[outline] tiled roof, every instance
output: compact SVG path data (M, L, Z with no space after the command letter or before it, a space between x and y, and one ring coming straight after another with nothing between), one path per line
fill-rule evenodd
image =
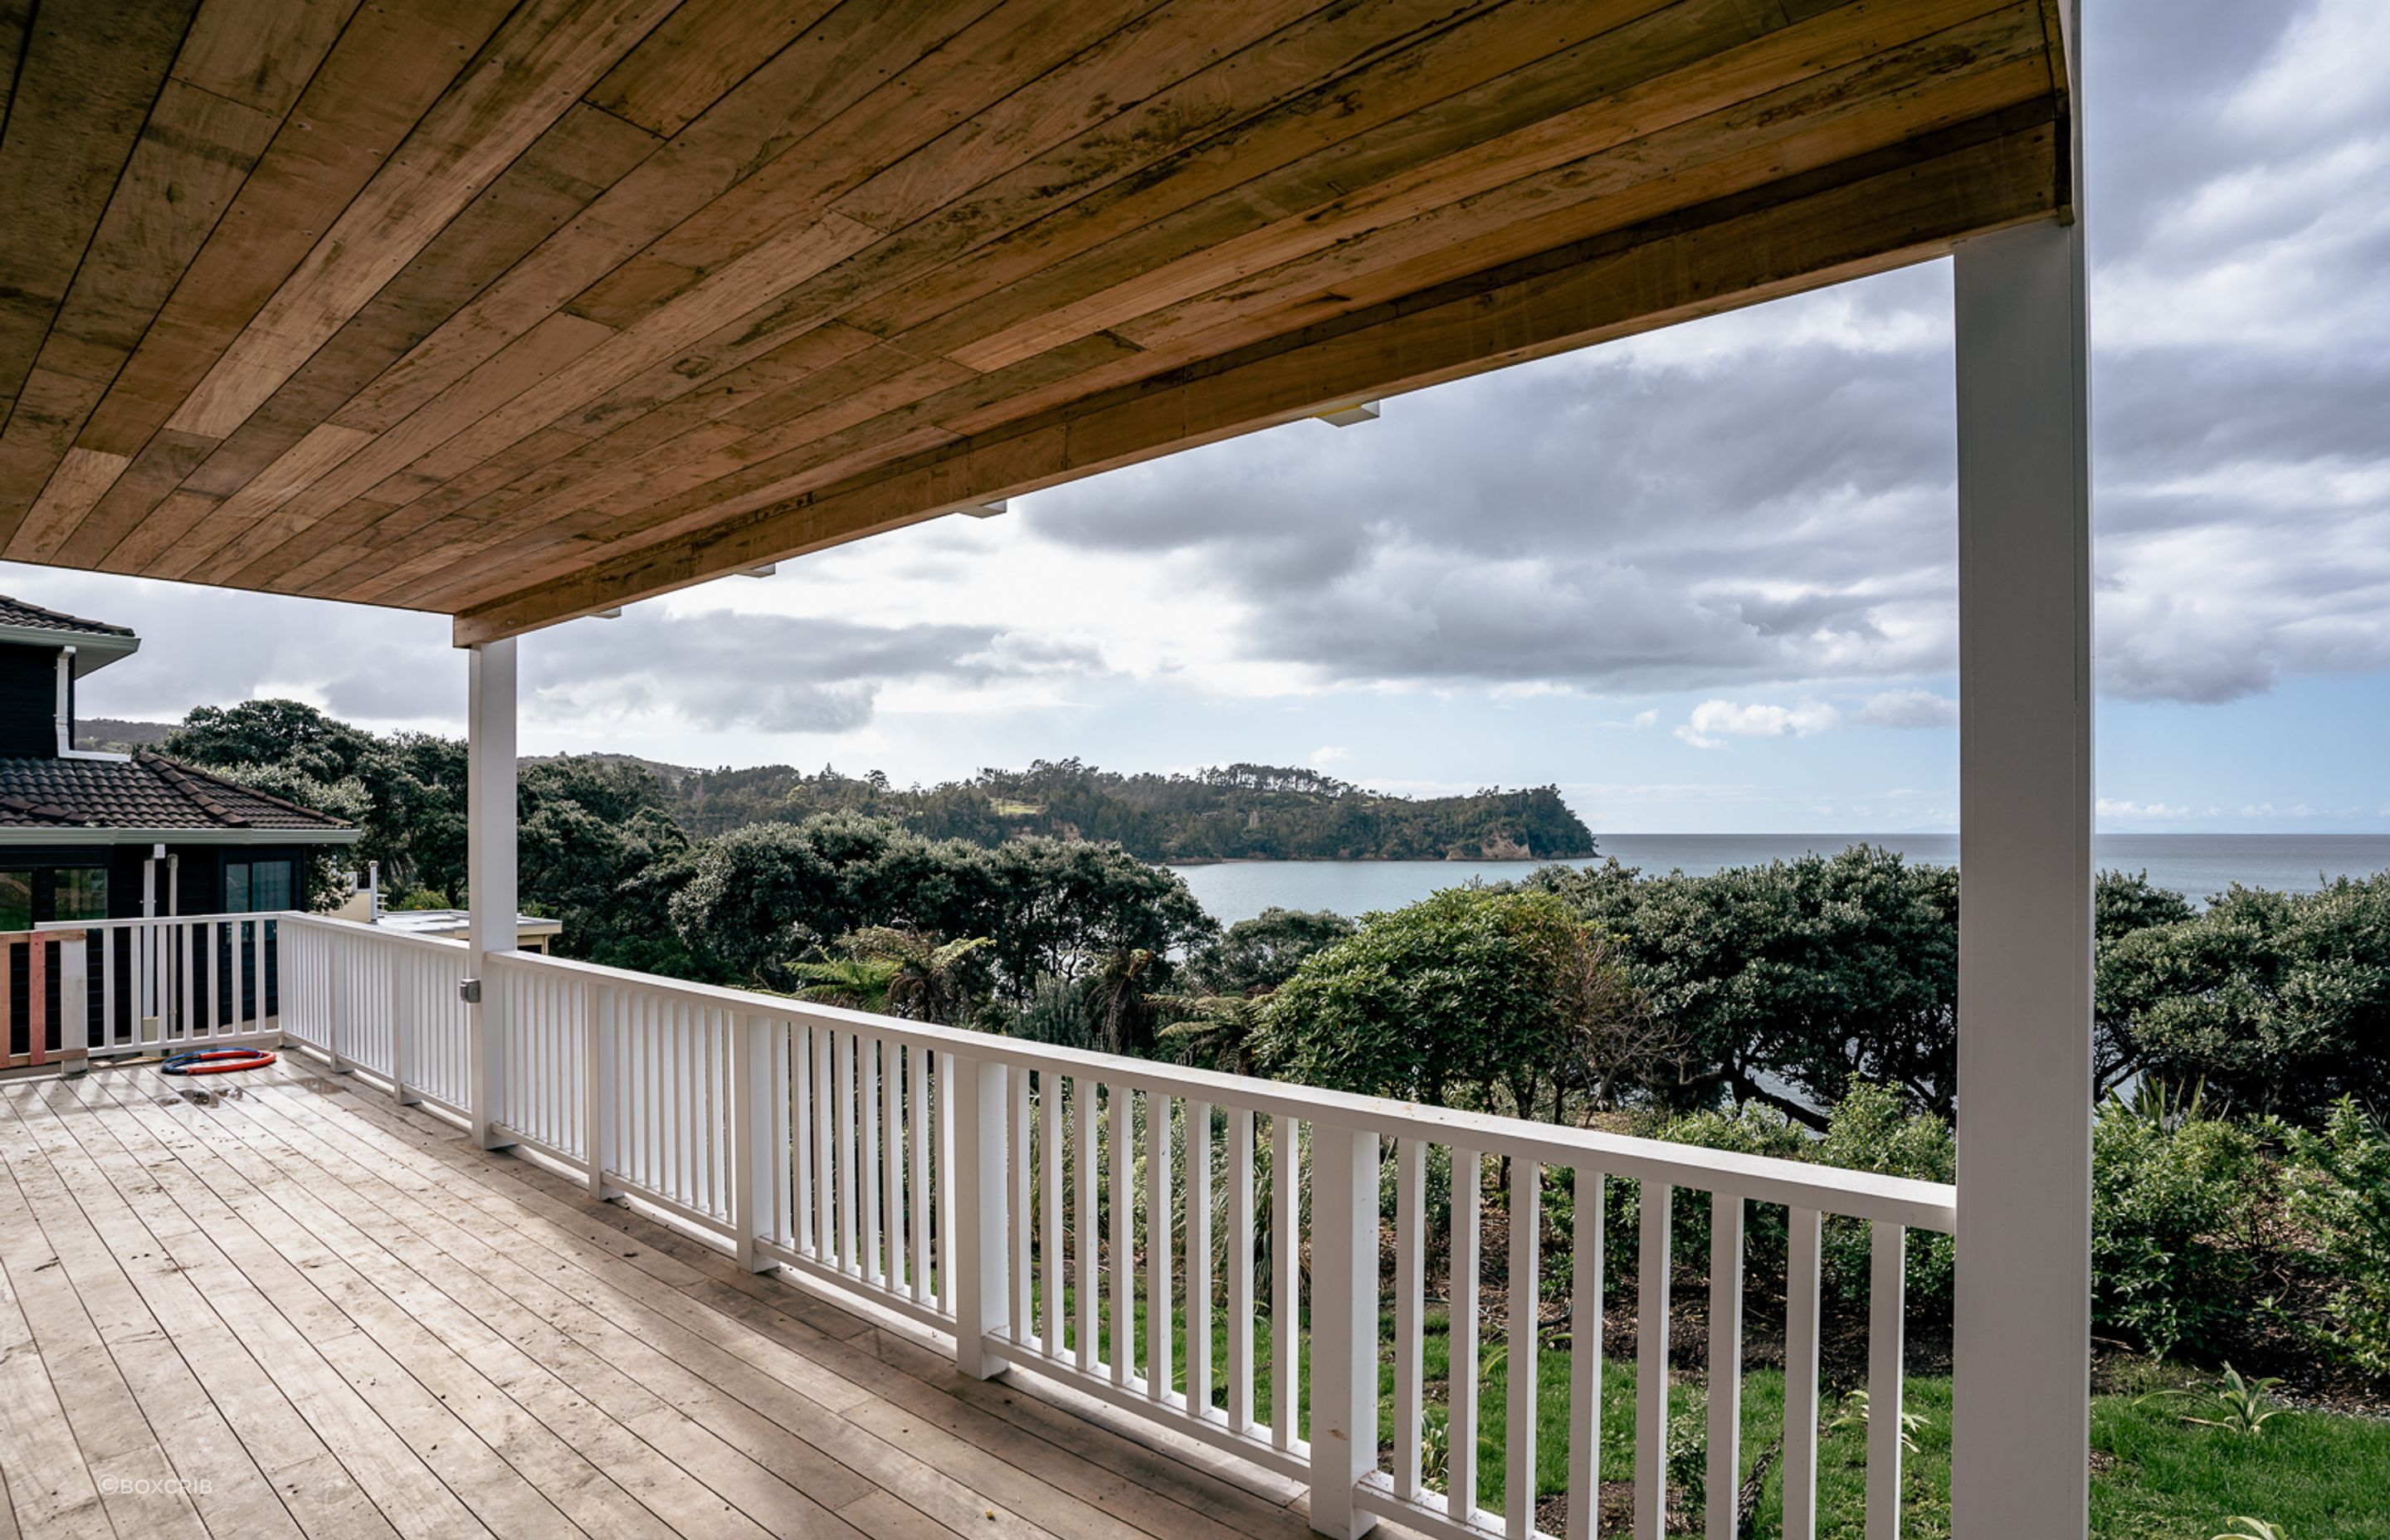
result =
M130 627L88 620L48 610L0 594L0 626L129 637L135 635Z
M68 828L166 829L326 830L350 828L343 822L167 758L146 751L128 761L0 756L0 828Z

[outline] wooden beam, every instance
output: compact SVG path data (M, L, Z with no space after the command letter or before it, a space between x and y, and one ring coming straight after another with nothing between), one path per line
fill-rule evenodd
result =
M1385 396L1939 255L1960 237L2062 212L2057 127L2040 102L1918 141L1343 316L1289 337L984 432L718 525L686 532L466 610L454 620L457 645L477 645L916 521L964 503L1019 495L1099 471L1283 422L1359 396Z

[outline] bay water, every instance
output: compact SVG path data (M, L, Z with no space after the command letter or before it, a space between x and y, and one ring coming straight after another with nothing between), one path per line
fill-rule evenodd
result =
M2094 853L2099 868L2147 872L2152 882L2201 902L2234 884L2295 892L2313 892L2332 879L2390 870L2390 834L2119 834L2098 835ZM1523 877L1538 863L1525 861L1254 861L1176 866L1205 910L1225 925L1258 915L1264 908L1330 909L1348 916L1395 908L1474 879L1489 882ZM1917 862L1956 864L1959 841L1955 833L1917 834L1622 834L1599 837L1598 851L1651 876L1677 870L1695 876L1867 843L1895 851Z

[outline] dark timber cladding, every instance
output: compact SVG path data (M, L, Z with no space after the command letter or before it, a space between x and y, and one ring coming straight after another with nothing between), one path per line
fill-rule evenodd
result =
M1188 445L1943 252L1960 237L2071 211L2068 70L2054 0L0 0L0 557L453 613L459 642L486 640Z

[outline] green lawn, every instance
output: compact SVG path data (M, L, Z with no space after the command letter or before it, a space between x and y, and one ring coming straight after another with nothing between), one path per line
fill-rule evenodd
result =
M2118 1393L2093 1398L2091 1444L2102 1457L2093 1478L2092 1534L2107 1540L2206 1540L2248 1513L2277 1524L2287 1540L2390 1540L2390 1421L2293 1411L2279 1413L2256 1438L2185 1423L2186 1405ZM1920 1377L1908 1383L1907 1409L1924 1418L1904 1464L1905 1537L1938 1540L1947 1535L1952 1385L1947 1378ZM1863 1533L1866 1431L1856 1423L1820 1438L1818 1534L1825 1540L1858 1540ZM1546 1495L1565 1489L1568 1454L1568 1354L1565 1342L1538 1354L1537 1488ZM1499 1512L1506 1497L1507 1367L1497 1347L1487 1347L1481 1375L1478 1501ZM1634 1475L1636 1389L1631 1360L1604 1364L1600 1469L1606 1482ZM1784 1385L1780 1372L1760 1369L1747 1373L1741 1414L1745 1467L1780 1436ZM1445 1319L1431 1313L1423 1337L1429 1405L1441 1412L1450 1357ZM1269 1322L1256 1320L1256 1420L1270 1416ZM1392 1320L1381 1324L1381 1429L1389 1437L1393 1423ZM1781 1465L1766 1483L1757 1534L1780 1534ZM1683 1415L1702 1403L1698 1383L1671 1386L1671 1411ZM1226 1361L1226 1328L1214 1313L1214 1403ZM1174 1327L1174 1384L1184 1387L1184 1321ZM2179 1384L2183 1373L2152 1368L2148 1384ZM1136 1362L1144 1367L1143 1300L1138 1298ZM1099 1311L1099 1331L1109 1348L1109 1291Z

